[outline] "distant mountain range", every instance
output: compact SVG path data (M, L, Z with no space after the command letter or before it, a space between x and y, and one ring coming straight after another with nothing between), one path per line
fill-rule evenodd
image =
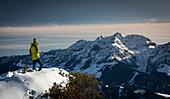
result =
M155 92L159 92L163 93L170 94L170 42L162 45L158 45L154 42L148 38L141 35L128 35L124 37L121 33L116 33L110 37L101 36L95 39L97 40L92 41L80 40L75 43L66 49L62 49L52 50L48 52L42 52L41 55L45 67L61 67L66 70L71 70L75 72L86 72L95 74L98 79L106 85L129 86L125 88L136 87ZM8 72L10 70L15 70L21 67L25 66L25 64L29 64L29 66L33 66L32 65L31 55L22 55L20 56L9 56L0 58L0 69L1 67L0 73ZM126 90L122 90L120 91L125 92Z

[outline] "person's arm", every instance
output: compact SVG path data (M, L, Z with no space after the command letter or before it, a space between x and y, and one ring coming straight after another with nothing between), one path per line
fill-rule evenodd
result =
M36 52L40 54L40 51L38 45L37 47L38 51Z
M39 44L35 45L35 50L36 48L37 53L40 53L38 45Z

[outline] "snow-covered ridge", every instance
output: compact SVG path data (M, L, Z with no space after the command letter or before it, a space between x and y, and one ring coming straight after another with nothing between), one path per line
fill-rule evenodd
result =
M158 95L165 97L165 99L169 99L170 97L170 95L161 93L155 93Z
M58 68L43 68L43 70L41 71L26 72L25 74L21 73L21 70L10 72L0 75L0 95L1 99L29 99L30 97L34 98L32 99L37 98L45 92L45 90L48 90L53 84L55 82L58 84L63 82L63 85L64 87L67 82L68 84L68 78L66 77L64 77L57 73L61 72L60 71ZM68 75L68 72L64 70L61 71Z

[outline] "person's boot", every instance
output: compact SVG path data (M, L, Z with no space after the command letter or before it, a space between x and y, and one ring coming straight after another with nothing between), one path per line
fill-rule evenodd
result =
M32 71L33 72L37 71L36 68L33 68Z
M32 70L36 70L35 66L34 64Z
M41 71L42 70L42 66L40 66L38 70L39 71Z

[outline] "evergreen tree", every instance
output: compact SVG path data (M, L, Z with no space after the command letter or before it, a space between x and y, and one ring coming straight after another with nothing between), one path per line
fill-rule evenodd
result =
M93 74L88 74L87 72L85 73L79 73L81 72L73 73L71 70L69 75L65 74L65 75L64 74L60 72L59 74L63 75L62 76L69 76L69 83L64 87L61 86L62 83L58 84L57 85L54 81L53 87L49 89L49 92L47 92L41 97L56 99L101 99L103 98L101 94L101 91L99 91L98 86L99 86L99 82L96 79L95 75Z

